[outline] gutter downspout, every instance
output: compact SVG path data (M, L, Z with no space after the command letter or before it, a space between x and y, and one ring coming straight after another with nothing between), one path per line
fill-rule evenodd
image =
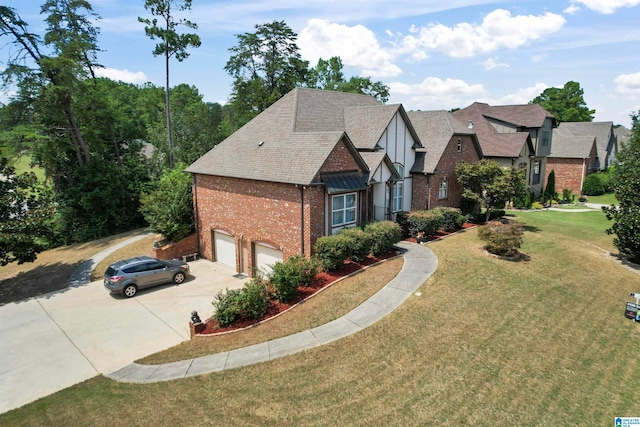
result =
M197 175L192 173L192 181L193 179L192 188L194 208L194 216L195 230L197 238L197 251L199 255L201 254L200 247L200 239L198 214L197 183Z
M588 159L584 158L583 161L581 178L580 189L580 194L582 194L582 189L585 177L586 160Z
M304 192L305 188L304 186L300 186L300 195L301 217L301 253L304 257L305 253L305 235L304 231L305 227L304 202Z

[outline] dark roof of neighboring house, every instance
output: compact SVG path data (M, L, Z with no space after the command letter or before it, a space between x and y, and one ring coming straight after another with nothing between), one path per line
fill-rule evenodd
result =
M418 173L426 173L430 174L434 173L438 163L451 139L455 135L472 135L477 150L480 157L482 156L481 151L476 139L474 130L468 128L468 126L457 119L449 112L442 110L436 111L411 111L407 113L419 137L423 147L418 150L418 153L423 153L418 156L411 172Z
M552 140L553 140L552 151L549 157L556 158L575 158L582 159L589 158L591 154L591 151L595 143L595 136L569 136L561 134L558 129L554 129Z
M545 113L543 118L540 112L541 107L536 104L530 104L510 106L494 107L477 102L465 108L453 112L453 117L466 124L473 123L472 130L476 133L484 157L505 157L510 158L519 157L524 145L528 144L530 151L534 151L530 138L529 132L499 133L487 118L492 118L507 122L517 126L527 127L531 124L536 123L535 127L541 127L544 122L544 118L553 117L543 109ZM514 121L522 116L526 116L527 112L532 114L536 118L520 122ZM522 112L517 111L522 106Z
M557 130L560 135L571 136L590 136L595 137L596 144L598 152L598 157L605 160L607 152L610 138L613 132L613 122L609 121L603 122L563 122L558 126Z
M485 111L485 115L501 121L513 124L517 126L529 128L539 128L544 125L545 119L549 118L555 121L554 116L538 104L525 104L517 105L495 106L491 106L484 104L488 107Z
M365 171L367 166L355 147L372 151L395 114L399 113L406 118L406 113L401 105L384 105L375 98L367 95L302 88L295 88L233 134L219 144L187 168L187 172L266 181L301 184L309 184L318 179L317 174L324 162L341 138ZM419 141L409 121L405 120L418 145Z

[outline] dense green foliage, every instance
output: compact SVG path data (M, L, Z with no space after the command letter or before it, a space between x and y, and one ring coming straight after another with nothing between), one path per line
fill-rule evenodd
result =
M140 200L141 205L140 210L152 231L163 234L164 238L172 242L176 242L195 232L194 213L192 194L192 182L190 174L184 172L184 164L178 163L174 169L167 170L158 181L151 183L149 190L143 194Z
M459 181L464 187L461 206L463 214L479 215L482 207L486 209L487 221L491 210L504 208L505 204L510 201L519 200L526 198L525 173L524 169L514 168L502 169L496 161L484 159L477 163L469 164L463 161L456 166L456 173Z
M544 90L540 95L533 99L530 103L538 104L553 115L558 122L589 122L593 120L595 111L588 108L584 99L584 91L578 82L569 81L561 88L552 87Z
M438 207L431 210L442 215L443 219L442 226L443 231L449 231L458 229L462 227L465 221L465 217L461 213L460 209L448 207Z
M425 239L436 234L443 226L444 218L440 212L436 212L432 210L426 210L424 211L416 211L409 213L408 218L409 227L408 227L410 236L419 239Z
M269 298L266 281L260 278L255 278L245 284L243 288L223 291L219 291L216 295L212 304L215 310L213 316L220 326L227 327L233 324L234 322L243 318L252 319L259 319L264 316L269 305Z
M601 178L601 174L596 173L592 173L586 177L583 183L582 192L584 195L591 196L601 195L605 193L605 187Z
M361 262L370 254L372 243L372 236L364 231L362 228L356 227L352 228L345 228L339 233L339 235L348 239L348 246L350 249L350 258L356 262Z
M14 168L9 166L7 157L0 157L0 266L16 261L20 264L34 261L38 253L46 248L46 243L50 241L52 237L51 233L54 209L52 190L39 182L33 173L16 174Z
M637 114L633 114L633 134L629 141L623 146L621 151L617 154L611 183L620 206L612 205L603 209L609 220L613 220L614 224L607 230L607 234L615 234L613 242L620 252L628 256L635 261L640 261L640 212L640 154L640 124Z
M558 194L555 188L555 170L551 170L547 179L547 183L546 187L544 191L543 199L544 201L551 200L558 200Z
M371 254L374 256L378 256L391 251L396 243L400 242L402 236L402 232L399 225L392 221L383 221L366 224L364 231L370 235L372 240L371 249Z
M495 222L491 222L479 228L478 234L479 238L485 242L487 251L494 254L502 256L516 256L523 242L524 229L521 224L514 222L509 223Z
M343 266L344 262L350 258L352 253L351 244L351 239L346 235L337 234L337 235L319 237L316 241L313 248L315 257L321 260L325 269L330 270L336 270Z
M321 270L321 262L315 257L307 258L301 255L295 255L282 262L275 263L268 277L268 281L273 289L273 295L279 302L286 302L296 298L298 287L310 287L316 274Z

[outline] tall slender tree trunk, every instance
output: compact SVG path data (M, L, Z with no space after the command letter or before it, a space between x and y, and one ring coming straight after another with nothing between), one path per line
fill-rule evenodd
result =
M173 155L172 132L171 122L170 109L169 81L169 62L170 56L168 50L165 53L165 67L166 75L165 96L166 110L167 132L168 141L169 161L170 167L172 170L174 166ZM167 33L169 30L169 20L167 20Z
M71 106L71 100L69 96L65 96L65 98L63 101L63 108L71 129L72 137L76 145L80 152L79 161L79 165L82 166L86 162L90 162L90 155L88 151L87 147L82 137L82 135Z

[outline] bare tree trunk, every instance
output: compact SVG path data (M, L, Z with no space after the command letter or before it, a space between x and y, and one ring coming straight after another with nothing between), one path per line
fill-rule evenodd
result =
M73 138L76 145L79 149L81 155L79 159L79 165L82 166L86 162L90 162L90 155L87 148L76 120L71 107L71 100L69 96L65 96L65 98L63 101L64 111L70 126Z

